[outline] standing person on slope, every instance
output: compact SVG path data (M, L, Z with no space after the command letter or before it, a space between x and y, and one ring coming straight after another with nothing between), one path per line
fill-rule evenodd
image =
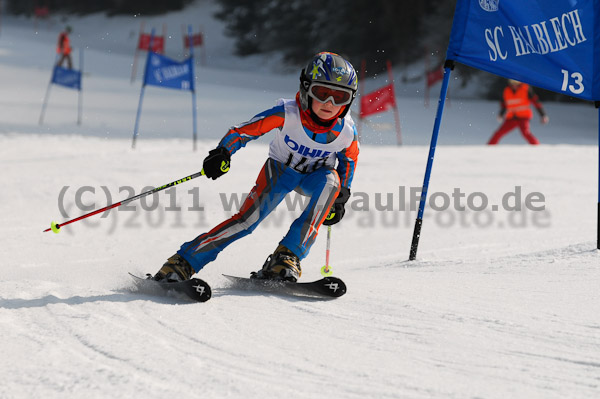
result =
M59 34L58 42L57 47L57 53L60 57L57 65L62 67L62 64L66 61L68 69L72 69L72 60L71 55L72 49L70 43L69 35L72 30L70 26L66 26L65 30Z
M261 270L251 275L256 278L295 281L301 276L300 260L307 256L322 224L331 225L340 221L345 213L344 207L350 196L350 188L357 163L359 149L355 125L348 111L357 93L357 75L352 65L341 56L327 51L314 56L300 75L300 89L294 100L279 99L276 106L257 115L247 122L231 128L222 139L216 149L211 150L203 163L203 170L208 178L217 179L229 170L231 155L251 141L275 129L275 136L270 145L269 156L259 174L255 185L243 203L238 213L209 231L182 245L175 255L171 256L152 279L160 281L176 281L187 280L215 258L228 245L252 232L258 225L290 192L295 191L310 198L308 205L294 222L273 253L269 255Z
M542 124L548 123L548 118L540 102L538 97L530 86L513 79L509 79L508 84L504 89L501 104L501 109L497 119L501 122L504 121L490 139L488 144L493 145L498 144L501 138L507 134L516 127L519 127L524 137L530 144L535 145L539 144L538 140L532 133L530 129L530 121L534 115L529 104L533 104L540 115Z

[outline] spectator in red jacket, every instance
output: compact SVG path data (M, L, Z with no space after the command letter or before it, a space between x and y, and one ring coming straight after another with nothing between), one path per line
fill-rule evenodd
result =
M72 49L70 45L69 35L72 30L70 26L66 26L65 30L59 34L59 37L57 47L57 52L60 56L57 66L61 66L66 60L68 69L72 69L72 62L71 55Z

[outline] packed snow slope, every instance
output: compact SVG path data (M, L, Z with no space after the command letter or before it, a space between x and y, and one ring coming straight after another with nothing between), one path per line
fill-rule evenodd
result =
M0 398L160 398L168 396L218 398L591 398L600 395L600 255L595 248L598 158L596 111L589 105L545 104L552 122L546 126L532 124L542 146L527 146L516 131L495 148L483 145L496 127L497 103L456 97L446 111L435 160L417 261L407 261L417 205L413 193L422 183L435 107L425 108L418 87L396 84L405 146L385 145L395 143L392 115L384 114L364 129L364 140L346 217L332 229L331 266L348 286L348 294L336 300L305 299L231 289L221 273L244 276L261 266L301 210L302 198L292 195L251 235L235 243L197 275L213 286L213 299L202 304L136 293L127 274L154 273L179 246L233 214L267 157L269 134L234 155L231 171L220 180L197 179L120 208L64 227L60 234L42 233L53 221L63 221L197 172L203 159L227 128L273 105L276 98L293 96L297 87L297 71L278 74L265 58L239 59L231 55L232 43L222 35L222 25L211 18L212 2L200 2L186 11L146 20L158 27L165 21L179 34L179 24L201 21L207 29L207 61L197 69L199 150L192 151L190 93L147 87L137 149L130 148L141 83L129 83L138 18L92 16L68 21L77 33L73 44L85 46L83 125L76 126L77 92L53 86L44 125L37 124L49 78L59 24L34 29L31 20L4 18L0 40L0 212L1 218L0 339ZM325 229L303 263L302 281L318 279L325 260ZM166 46L174 49L180 39L175 35ZM384 80L370 80L367 87L377 87Z

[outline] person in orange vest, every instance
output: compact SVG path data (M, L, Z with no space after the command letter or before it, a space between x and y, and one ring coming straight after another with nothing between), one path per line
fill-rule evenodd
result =
M66 26L65 30L59 34L57 49L57 52L60 56L59 60L57 64L58 66L62 66L66 59L68 69L72 69L72 64L71 53L72 49L70 45L69 35L72 30L70 26Z
M501 109L498 117L498 121L503 123L494 133L487 144L492 145L498 144L501 138L518 126L521 131L523 136L530 144L535 145L539 144L538 140L532 133L530 129L530 121L533 116L533 112L530 106L532 103L540 115L542 124L548 123L549 119L544 110L537 96L529 85L510 78L508 84L504 89L501 104Z

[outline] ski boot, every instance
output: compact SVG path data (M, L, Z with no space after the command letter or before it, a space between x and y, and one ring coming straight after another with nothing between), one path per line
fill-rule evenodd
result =
M257 272L252 272L251 278L281 280L296 282L301 275L300 259L292 252L283 245L279 245L273 254L268 256L261 270Z
M191 279L192 276L195 272L191 265L181 256L179 254L175 254L168 259L152 279L156 281L167 282L177 282Z

